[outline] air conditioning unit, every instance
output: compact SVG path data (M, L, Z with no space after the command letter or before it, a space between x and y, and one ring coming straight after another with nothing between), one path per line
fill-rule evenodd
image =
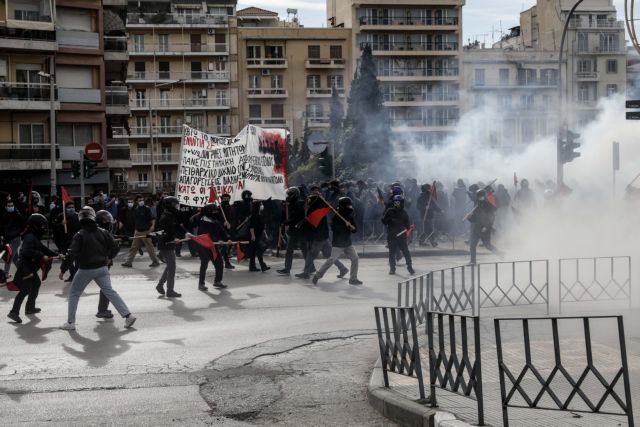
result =
M201 93L203 97L206 97L207 93L207 90L206 89L202 89Z
M208 86L209 89L214 89L216 88L216 84L214 83L209 83Z
M271 70L269 69L262 69L261 73L263 77L264 76L268 76L271 75Z
M214 71L215 69L214 63L210 62L208 64L208 70L210 71Z
M213 28L208 28L207 32L209 36L210 35L214 35L215 33L215 29Z

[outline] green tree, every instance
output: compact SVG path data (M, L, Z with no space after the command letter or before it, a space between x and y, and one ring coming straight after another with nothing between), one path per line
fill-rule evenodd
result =
M306 119L305 122L303 134L303 140L299 151L298 158L299 166L303 166L303 165L307 164L311 156L311 154L308 148L309 139L311 134L308 123L308 119Z
M342 143L343 124L344 114L342 102L340 99L339 93L335 85L332 88L332 95L330 107L330 133L331 143L334 144L334 151L337 156L342 150Z
M364 45L359 69L356 74L350 90L347 113L344 125L344 135L342 139L342 145L341 174L343 178L350 178L361 177L363 173L372 174L376 176L384 176L391 172L393 167L390 138L391 132L387 113L383 105L383 97L376 74L376 69L370 45Z

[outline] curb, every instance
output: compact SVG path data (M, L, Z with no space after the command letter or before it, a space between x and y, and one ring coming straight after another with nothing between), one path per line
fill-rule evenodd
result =
M435 250L419 250L411 251L411 257L454 256L469 256L469 250L457 249L437 249ZM355 247L359 258L368 259L375 259L377 258L384 259L388 258L388 251L381 252L383 251L360 252L358 247ZM272 257L284 259L284 251L280 250L280 256L276 257L276 253L274 250L271 254ZM302 259L301 255L296 251L294 254L294 259Z
M373 369L367 389L367 394L370 405L385 417L402 426L413 427L472 427L468 423L458 420L453 414L429 407L407 398L399 393L394 391L390 388L384 387L383 376L380 359L378 359Z

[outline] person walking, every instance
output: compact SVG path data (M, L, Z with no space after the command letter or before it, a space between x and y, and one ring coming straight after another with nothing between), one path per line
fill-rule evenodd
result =
M130 328L137 320L120 296L111 286L110 273L108 267L111 261L117 254L119 249L117 244L109 232L97 226L95 211L89 207L83 207L78 215L81 226L81 230L74 236L62 266L65 266L73 262L77 262L78 269L71 284L68 305L68 314L67 321L59 328L65 330L75 330L76 313L80 296L91 281L95 281L101 290L118 312L125 320L125 328Z
M159 294L165 295L169 298L180 298L182 295L174 291L174 287L176 267L176 260L175 245L180 241L176 236L178 224L179 207L180 205L178 199L172 196L168 196L161 199L162 214L159 221L159 229L164 232L159 236L158 247L160 252L160 256L165 260L166 266L156 288ZM164 287L165 283L167 286L166 294Z
M387 228L387 234L389 253L389 261L390 269L389 274L394 275L396 271L396 255L398 251L402 252L406 260L407 271L412 275L415 274L412 264L412 259L407 245L406 234L410 227L410 222L409 217L403 206L403 197L399 195L393 196L392 206L387 209L383 215L382 222Z
M203 207L198 229L199 234L207 234L213 243L230 239L223 224L223 219L219 206L212 203ZM221 246L216 247L216 257L211 249L199 246L198 251L201 262L199 273L198 289L202 291L206 291L205 278L207 269L210 262L213 263L215 271L214 287L220 289L228 287L222 283L224 268L223 257L220 250Z
M21 235L25 227L25 220L21 213L17 211L12 200L9 199L6 204L5 211L0 220L0 232L2 233L3 243L11 247L12 254L17 254L17 252L21 242ZM5 262L4 271L7 276L10 272L12 258L15 265L17 257L7 257L7 261Z
M136 197L137 205L134 210L134 214L135 230L130 251L129 249L127 260L121 265L124 267L132 267L132 263L137 253L144 244L152 262L149 267L156 267L160 265L160 261L156 253L152 240L147 235L155 230L155 226L156 218L152 211L151 207L145 203L144 199L140 195Z

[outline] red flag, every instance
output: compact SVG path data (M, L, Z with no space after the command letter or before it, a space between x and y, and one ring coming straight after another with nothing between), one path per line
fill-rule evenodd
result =
M214 260L217 260L218 254L214 243L211 239L210 234L203 234L195 236L191 237L191 241L192 240L201 246L210 250L212 254Z
M11 244L7 244L4 249L5 253L3 257L2 256L2 260L6 262L6 263L10 263L13 255L12 249L10 245Z
M213 203L217 201L217 192L214 186L211 186L209 189L210 193L208 202L211 203Z
M237 242L236 245L236 253L237 261L238 263L242 262L245 258L245 255L241 248L240 242Z
M49 257L45 257L41 260L40 267L40 268L42 272L42 276L41 281L45 281L48 275L48 274L52 267L53 258Z
M412 223L406 232L406 238L407 242L409 242L412 234L414 230L414 226Z
M70 202L72 202L72 200L68 193L64 187L65 186L61 186L61 195L63 203L63 209L65 208L67 203Z
M377 191L378 199L378 203L380 207L384 208L385 206L385 200L382 192L379 187L376 187Z
M8 282L7 281L6 288L7 286L7 290L16 292L20 290L19 289L15 283L16 282L12 280Z
M310 213L306 218L306 220L316 228L318 227L323 218L324 218L331 212L331 208L327 207L325 207L316 210Z
M493 207L497 207L497 200L495 195L493 192L489 192L487 195L487 200Z
M435 200L437 200L437 194L436 181L434 181L431 188L432 195L432 199Z

